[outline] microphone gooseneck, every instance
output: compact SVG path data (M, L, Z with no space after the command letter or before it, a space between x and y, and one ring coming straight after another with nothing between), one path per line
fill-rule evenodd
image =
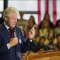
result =
M14 36L15 38L16 36L15 32L16 32L15 28L12 28L12 29Z
M44 40L41 38L47 50L48 52L49 50L47 46L46 47Z
M15 28L12 28L12 31L15 32L16 31Z

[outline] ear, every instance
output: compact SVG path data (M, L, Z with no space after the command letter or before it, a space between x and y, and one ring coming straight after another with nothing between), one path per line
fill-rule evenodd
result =
M5 17L5 21L9 20L8 19L6 15Z

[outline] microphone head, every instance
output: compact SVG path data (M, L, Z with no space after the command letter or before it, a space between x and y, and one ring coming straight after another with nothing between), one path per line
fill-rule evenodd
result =
M12 29L14 36L15 38L16 36L15 32L16 32L15 28L12 28Z
M12 28L12 31L15 32L16 31L15 28Z

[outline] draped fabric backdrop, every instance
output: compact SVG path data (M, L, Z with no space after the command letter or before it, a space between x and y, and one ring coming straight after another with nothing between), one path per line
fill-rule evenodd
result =
M44 15L45 13L49 13L50 17L50 19L53 23L54 27L56 23L56 22L60 17L58 16L60 15L59 12L60 14L59 9L60 2L59 4L60 1L58 0L38 0L38 13L37 11L38 15L38 27L41 21L42 19L43 21Z
M38 24L39 25L41 21L42 21L45 13L49 13L50 16L50 19L52 21L55 27L56 22L58 19L60 19L60 0L10 0L8 1L8 8L10 6L16 7L19 11L28 11L29 13L28 14L24 14L24 17L23 18L25 19L28 20L30 16L30 15L33 15L35 17L35 22L36 22L36 24ZM31 11L33 12L34 11L37 12L37 14L36 13L32 13L32 14L30 13ZM20 15L19 18L20 18ZM13 3L14 3L14 4ZM30 12L29 11L30 11Z

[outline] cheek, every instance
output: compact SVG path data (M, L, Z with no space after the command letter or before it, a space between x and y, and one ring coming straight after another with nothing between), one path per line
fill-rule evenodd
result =
M12 26L14 22L15 21L9 21L9 25Z
M16 22L14 23L17 23L17 19Z
M10 24L10 21L8 19L7 24Z
M14 22L10 21L9 23L12 24Z
M10 21L10 24L12 24L16 21Z

